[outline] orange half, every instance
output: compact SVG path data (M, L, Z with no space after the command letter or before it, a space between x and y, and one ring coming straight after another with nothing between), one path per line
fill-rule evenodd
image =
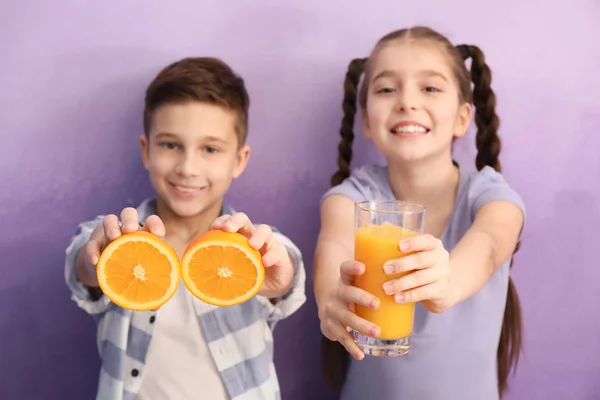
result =
M243 303L257 294L262 286L265 275L261 254L250 246L246 237L238 233L231 233L218 230L211 230L201 235L190 244L184 253L181 264L181 276L184 283L190 292L203 302L217 306L231 306Z
M144 231L139 231L134 233L124 234L109 244L102 253L97 264L97 277L99 285L104 294L113 302L123 308L133 310L156 310L164 304L173 296L177 289L180 277L180 266L177 254L169 245L156 236Z

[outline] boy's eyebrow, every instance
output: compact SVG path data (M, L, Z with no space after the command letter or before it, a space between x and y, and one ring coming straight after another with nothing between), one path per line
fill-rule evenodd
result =
M156 136L157 139L164 138L170 138L179 139L178 135L174 134L170 132L158 132ZM221 138L214 136L210 135L208 136L202 137L202 141L215 141L223 143L227 143L227 141Z
M178 136L172 133L168 132L160 132L156 134L156 138L166 137L171 138L178 138Z
M227 144L227 141L221 138L213 136L207 136L203 138L203 139L207 141L215 141Z

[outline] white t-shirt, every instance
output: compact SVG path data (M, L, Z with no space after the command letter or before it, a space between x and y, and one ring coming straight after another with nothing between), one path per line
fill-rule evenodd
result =
M169 399L183 400L203 398L214 400L228 400L227 394L205 339L193 305L194 298L181 281L174 296L157 311L155 326L148 352L140 389L137 396L137 400L164 400Z

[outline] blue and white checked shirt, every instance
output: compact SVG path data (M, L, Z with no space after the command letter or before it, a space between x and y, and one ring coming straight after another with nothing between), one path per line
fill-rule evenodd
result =
M287 317L300 308L306 300L305 291L305 271L301 253L291 240L273 228L275 237L285 246L295 261L296 272L292 289L274 304L265 297L257 296L242 304L230 307L214 307L194 298L194 306L211 354L230 398L234 400L269 400L280 399L280 390L273 360L273 338L272 331L277 321ZM73 299L79 307L94 317L97 323L97 342L101 363L97 400L134 400L139 389L144 375L144 363L152 337L154 322L160 311L137 312L121 308L103 296L95 302L87 288L77 280L75 269L77 253L88 240L95 227L102 222L103 216L98 216L94 220L81 223L66 251L65 278ZM141 224L151 215L156 214L156 204L154 199L147 199L137 209ZM225 205L222 213L233 214L234 210Z

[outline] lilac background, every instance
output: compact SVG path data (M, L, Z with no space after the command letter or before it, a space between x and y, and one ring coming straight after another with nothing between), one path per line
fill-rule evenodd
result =
M126 205L135 205L151 193L138 154L143 88L162 65L187 55L212 55L224 58L245 77L252 96L250 143L254 150L248 171L231 189L231 202L257 220L273 223L290 235L304 251L310 274L313 249L318 229L318 202L333 172L341 111L342 81L349 58L366 55L378 38L390 30L414 24L430 24L457 42L470 41L483 47L493 71L502 122L504 173L529 205L528 224L516 262L515 277L524 307L526 326L526 351L508 399L600 399L600 316L598 312L600 277L596 255L600 210L599 69L600 2L580 0L553 4L512 0L498 2L466 1L399 2L395 1L267 1L238 2L175 0L31 1L1 1L0 7L0 399L91 399L95 393L98 369L94 323L71 302L63 278L64 250L77 222L102 213L117 212ZM309 282L307 306L277 328L276 357L284 399L305 400L325 393L319 370L319 327ZM356 165L377 158L374 151L360 139ZM472 162L474 156L472 138L457 145L460 158Z

